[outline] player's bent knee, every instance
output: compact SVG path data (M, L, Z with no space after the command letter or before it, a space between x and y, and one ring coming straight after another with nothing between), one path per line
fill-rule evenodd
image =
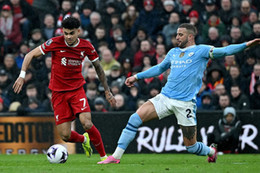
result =
M68 142L70 138L70 134L60 134L61 139L66 142Z
M83 123L82 124L82 125L85 130L89 130L93 125L92 121L89 120Z

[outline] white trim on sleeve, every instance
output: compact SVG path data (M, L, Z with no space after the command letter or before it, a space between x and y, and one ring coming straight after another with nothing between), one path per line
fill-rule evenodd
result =
M97 58L91 61L92 62L94 62L98 60L99 58L98 56Z
M41 45L39 47L42 54L45 55L44 51L42 50Z

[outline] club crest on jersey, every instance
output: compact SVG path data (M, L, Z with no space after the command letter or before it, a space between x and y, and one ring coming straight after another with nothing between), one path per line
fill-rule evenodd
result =
M46 41L46 45L49 46L50 46L53 41L52 39L48 39L50 40Z
M185 53L183 51L179 56L181 59L183 57Z
M190 57L195 54L194 53L194 52L192 52L187 55Z

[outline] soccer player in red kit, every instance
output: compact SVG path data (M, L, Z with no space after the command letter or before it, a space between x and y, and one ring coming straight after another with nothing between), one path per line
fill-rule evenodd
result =
M72 17L68 17L62 22L63 32L64 35L50 39L38 47L29 52L25 57L20 74L13 86L14 92L18 94L21 90L24 83L25 74L32 59L44 55L48 52L52 52L52 58L51 77L49 87L52 91L52 103L54 111L55 120L58 132L62 139L66 142L81 142L87 156L90 157L92 153L92 149L90 143L90 140L100 154L101 160L105 160L107 156L105 152L102 139L100 134L96 127L92 124L90 110L85 92L83 88L85 81L82 75L82 62L86 56L87 56L92 63L102 84L103 84L106 98L111 105L115 107L116 101L108 86L104 72L101 66L97 52L90 42L83 39L78 38L80 31L80 23L78 19ZM82 135L76 132L71 130L71 123L77 116L86 132Z

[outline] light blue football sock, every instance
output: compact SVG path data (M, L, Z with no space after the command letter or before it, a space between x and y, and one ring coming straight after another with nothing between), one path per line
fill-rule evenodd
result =
M137 113L135 113L131 115L128 122L126 126L123 130L119 139L118 143L118 147L122 148L122 149L126 150L126 149L131 141L134 139L139 126L143 123L141 119Z
M196 154L200 156L204 156L209 154L210 152L210 148L203 143L201 142L196 142L194 145L190 146L186 146L186 148L189 153Z

